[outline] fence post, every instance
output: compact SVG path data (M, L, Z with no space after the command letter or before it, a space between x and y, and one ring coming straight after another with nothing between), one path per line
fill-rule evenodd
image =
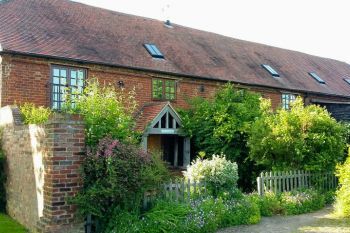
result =
M257 190L259 195L262 196L262 190L261 177L257 177Z
M85 225L85 233L92 233L92 218L91 214L88 214L87 217Z
M143 203L143 208L144 210L147 209L148 200L146 192L144 192Z

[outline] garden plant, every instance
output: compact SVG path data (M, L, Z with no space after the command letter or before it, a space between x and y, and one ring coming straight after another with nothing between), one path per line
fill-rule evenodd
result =
M269 170L276 170L280 171L293 170L302 170L318 172L330 171L334 171L337 163L344 160L345 143L346 139L344 126L329 115L326 109L315 105L304 106L303 100L299 97L291 106L290 110L279 109L275 114L271 109L271 103L267 100L261 100L261 108L263 114L253 124L251 128L248 143L250 158L258 164L262 164Z
M349 154L346 160L343 164L337 166L337 175L339 178L339 187L336 193L336 197L335 210L338 215L343 217L350 218L350 147L349 150Z
M261 116L260 103L261 98L259 94L244 89L240 89L229 83L219 89L211 99L206 99L198 97L189 100L189 108L179 111L182 119L184 132L187 136L191 137L194 145L194 150L198 152L203 151L208 155L225 153L227 159L238 164L238 173L239 175L238 186L246 191L250 191L254 188L254 184L257 174L259 174L263 167L254 165L256 164L248 159L248 149L247 147L248 133L254 121Z

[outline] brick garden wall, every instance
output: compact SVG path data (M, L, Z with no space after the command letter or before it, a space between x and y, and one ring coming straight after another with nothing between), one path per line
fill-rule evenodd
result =
M57 232L78 232L82 224L75 225L80 221L75 217L76 209L74 205L68 204L67 198L75 195L82 185L79 173L79 168L82 162L85 149L84 128L83 122L78 116L56 115L48 122L44 125L23 125L21 121L18 109L14 107L5 107L0 109L0 125L3 129L2 138L2 148L6 156L7 166L6 170L8 177L6 186L7 192L7 210L9 215L31 230L35 231L51 233Z

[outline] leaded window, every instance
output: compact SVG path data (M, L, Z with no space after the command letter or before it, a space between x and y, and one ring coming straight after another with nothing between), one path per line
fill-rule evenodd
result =
M52 74L51 97L51 107L57 110L61 109L64 105L68 97L71 98L71 102L74 106L74 99L76 99L78 94L83 93L84 84L86 77L86 70L84 69L70 67L58 66L52 66Z
M170 100L174 100L175 98L175 81L173 80L166 80L165 83L165 99Z
M287 93L283 93L282 96L282 108L286 110L289 110L290 109L290 105L294 100L295 102L296 96L297 95L293 94Z
M153 99L166 100L175 100L176 94L176 85L175 80L167 80L157 79L153 79L152 82L152 95Z

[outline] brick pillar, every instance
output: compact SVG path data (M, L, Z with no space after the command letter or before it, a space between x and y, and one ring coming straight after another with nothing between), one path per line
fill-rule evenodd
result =
M76 194L82 186L82 183L79 170L85 153L85 144L84 125L82 119L77 115L63 115L57 114L45 125L46 133L46 152L44 158L44 186L43 190L44 194L44 206L43 215L38 225L39 232L63 232L67 233L77 220L75 215L76 209L74 205L67 203L68 199Z

